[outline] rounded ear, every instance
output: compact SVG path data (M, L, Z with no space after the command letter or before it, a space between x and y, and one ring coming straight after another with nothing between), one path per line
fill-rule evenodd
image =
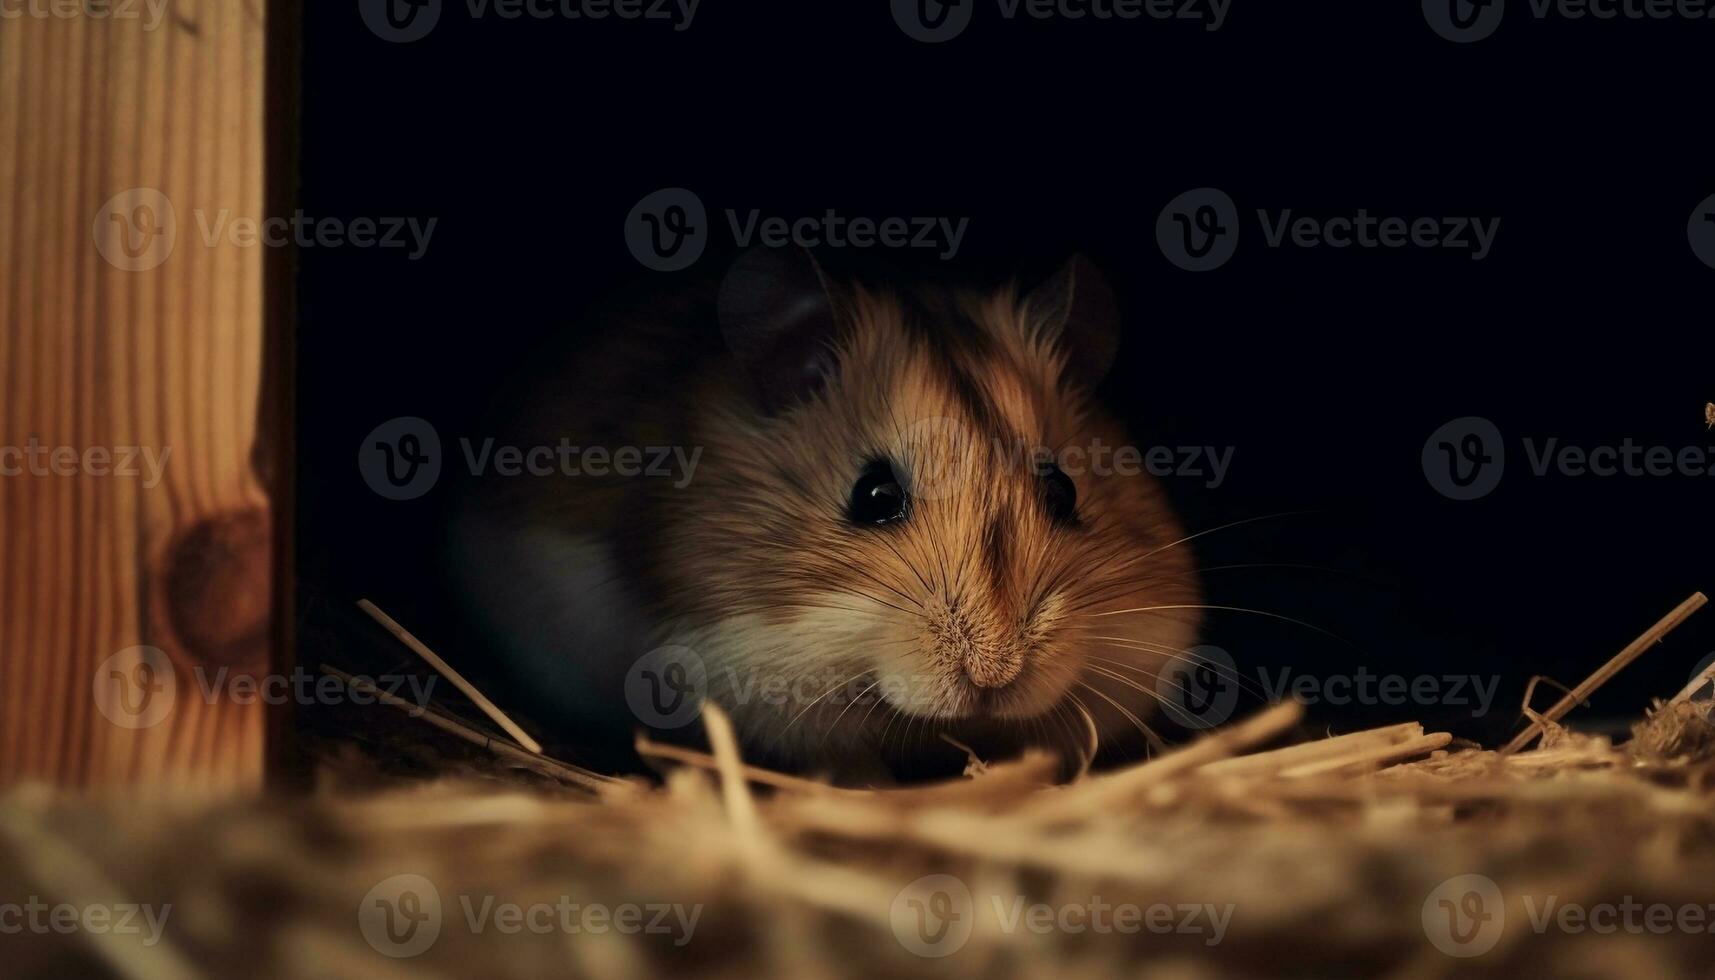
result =
M1068 376L1092 388L1103 380L1112 366L1119 348L1120 333L1118 307L1113 291L1097 268L1082 255L1074 255L1054 274L1028 294L1025 301L1032 317L1048 337L1053 337L1067 356Z
M833 369L833 348L837 335L833 306L823 275L811 255L801 248L772 249L758 246L745 251L728 270L720 286L717 301L717 318L726 344L748 376L763 409L771 415L795 404L819 389Z

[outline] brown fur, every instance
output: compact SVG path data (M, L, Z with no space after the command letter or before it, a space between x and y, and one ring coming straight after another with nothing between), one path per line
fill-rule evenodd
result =
M1190 555L1159 486L1147 475L1076 473L1078 523L1066 528L1050 521L1026 449L1126 444L1125 434L1068 374L1055 332L1017 296L903 297L852 290L840 302L845 329L834 374L818 394L772 418L758 409L736 366L713 345L707 315L681 309L633 317L604 352L579 352L581 368L562 375L550 361L521 392L519 438L549 445L566 435L579 445L674 445L704 449L690 485L649 477L518 479L480 495L488 518L521 529L598 538L610 547L626 592L644 612L648 634L635 649L567 654L620 660L589 675L608 703L622 669L652 645L684 642L710 663L710 694L726 702L742 725L751 753L788 761L837 755L934 722L978 721L1042 730L1075 728L1074 705L1083 705L1102 729L1131 728L1148 716L1157 668L1193 642L1198 601ZM853 481L873 459L893 459L912 499L907 520L878 528L852 525L845 515ZM728 673L818 681L781 704L741 703ZM519 580L509 567L506 590L553 594L553 584ZM865 687L888 697L853 700Z

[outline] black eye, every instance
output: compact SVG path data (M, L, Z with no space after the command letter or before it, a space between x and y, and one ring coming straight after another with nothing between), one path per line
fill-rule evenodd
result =
M854 523L865 525L881 525L901 520L906 516L908 499L888 460L877 460L867 466L852 488L847 517Z
M1050 517L1057 523L1069 525L1077 522L1076 502L1077 494L1075 485L1071 479L1057 467L1051 466L1040 475L1040 483L1045 507Z

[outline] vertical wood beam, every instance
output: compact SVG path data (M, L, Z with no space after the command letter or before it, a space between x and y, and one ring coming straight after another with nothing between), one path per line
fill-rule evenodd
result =
M233 680L277 669L271 618L276 551L271 499L255 470L264 350L264 276L279 258L223 234L235 219L265 217L265 0L138 0L135 17L96 17L82 4L7 5L24 16L0 18L0 785L33 778L74 786L145 782L220 789L256 786L262 778L267 705L234 699Z

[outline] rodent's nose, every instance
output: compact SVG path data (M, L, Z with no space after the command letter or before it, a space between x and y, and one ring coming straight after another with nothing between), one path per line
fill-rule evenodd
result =
M973 619L968 610L961 609L955 604L938 618L934 632L942 647L960 667L969 681L978 688L990 690L1004 687L1018 678L1022 671L1024 657L1021 645L985 621Z
M1009 646L999 651L988 651L974 650L966 655L964 662L965 672L971 683L980 688L989 689L1001 688L1014 681L1021 673L1023 661L1022 656L1015 647Z
M1014 681L1022 673L1023 655L1016 644L1000 641L991 636L980 635L969 623L961 618L954 627L952 639L964 672L972 684L982 689L998 689Z

